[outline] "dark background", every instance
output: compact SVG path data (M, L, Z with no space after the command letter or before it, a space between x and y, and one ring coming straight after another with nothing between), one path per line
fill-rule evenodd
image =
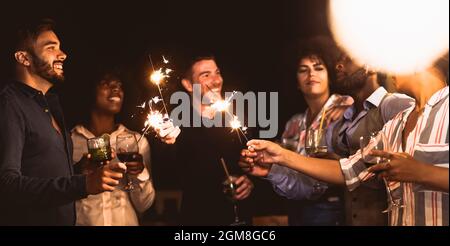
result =
M131 119L130 115L134 112L135 106L151 96L157 95L157 89L148 83L146 78L151 69L146 55L151 54L155 64L161 63L161 54L171 61L170 67L176 71L182 67L186 54L206 51L216 56L224 78L225 91L279 91L279 135L285 123L294 113L301 112L306 108L301 95L296 89L294 49L298 40L318 35L328 34L325 0L284 1L237 1L233 0L203 1L138 1L130 0L117 2L92 1L34 1L16 1L3 6L0 11L1 34L0 43L0 83L6 82L11 75L8 63L12 58L5 47L17 21L37 17L50 17L57 22L58 35L62 43L62 48L68 55L65 65L65 73L66 81L59 87L67 120L71 127L76 124L85 112L81 107L86 100L86 90L90 74L100 67L114 67L121 71L126 87L126 95L123 119L125 124L135 130L140 130L144 124L140 119ZM157 189L168 189L177 188L178 184L171 172L171 165L163 146L152 137L148 137L152 146L153 172L154 182ZM283 200L275 195L268 184L259 180L255 180L257 186L254 192L255 198L259 205L257 212L262 214L283 213ZM182 89L176 75L170 79L164 93Z

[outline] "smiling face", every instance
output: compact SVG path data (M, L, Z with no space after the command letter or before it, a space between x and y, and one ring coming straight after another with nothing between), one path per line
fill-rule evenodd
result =
M39 35L34 43L30 52L31 58L31 63L30 68L31 72L45 79L53 84L63 81L64 77L63 64L67 56L61 49L59 39L53 31L45 31Z
M202 60L195 63L192 67L192 81L194 84L196 83L201 85L202 92L202 96L209 92L211 92L215 95L219 97L222 93L223 78L222 78L220 70L217 66L216 62L213 60Z
M117 79L104 79L96 86L96 94L95 109L100 112L114 115L119 113L121 110L123 102L124 94L122 87L122 83Z
M300 60L297 75L298 88L301 90L306 97L311 97L320 96L329 93L329 79L328 72L323 62L319 57L315 56L308 56L310 57L305 57Z

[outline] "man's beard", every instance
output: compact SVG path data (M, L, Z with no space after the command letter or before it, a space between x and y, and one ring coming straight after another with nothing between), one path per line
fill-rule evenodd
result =
M364 68L360 68L351 74L347 75L346 73L345 77L340 80L337 81L333 86L335 91L340 94L346 95L351 94L358 91L362 89L366 83L369 76L368 71Z
M64 81L64 76L65 75L61 74L60 75L55 72L53 66L55 64L50 64L37 56L33 52L32 54L32 58L33 56L32 63L36 74L41 77L53 84L56 84Z

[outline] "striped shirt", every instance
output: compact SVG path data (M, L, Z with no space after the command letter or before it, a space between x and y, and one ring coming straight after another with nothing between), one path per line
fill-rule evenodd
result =
M397 152L404 152L409 154L419 161L432 165L449 168L449 97L448 99L449 90L448 85L434 94L428 101L423 112L419 117L416 125L409 135L406 144L406 148L402 150L402 135L408 117L415 107L414 105L401 112L395 117L384 125L382 131L386 135L390 142L390 151ZM401 198L405 208L398 210L394 210L390 215L390 225L419 226L449 226L448 203L448 193L441 192L430 190L420 184L405 182L390 182L389 185L395 198ZM367 171L367 167L362 160L360 150L354 156L340 160L341 167L349 190L353 190L374 175Z

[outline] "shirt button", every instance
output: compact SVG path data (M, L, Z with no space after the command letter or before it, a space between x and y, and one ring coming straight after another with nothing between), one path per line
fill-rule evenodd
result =
M48 113L50 111L48 109L44 109L44 112Z

